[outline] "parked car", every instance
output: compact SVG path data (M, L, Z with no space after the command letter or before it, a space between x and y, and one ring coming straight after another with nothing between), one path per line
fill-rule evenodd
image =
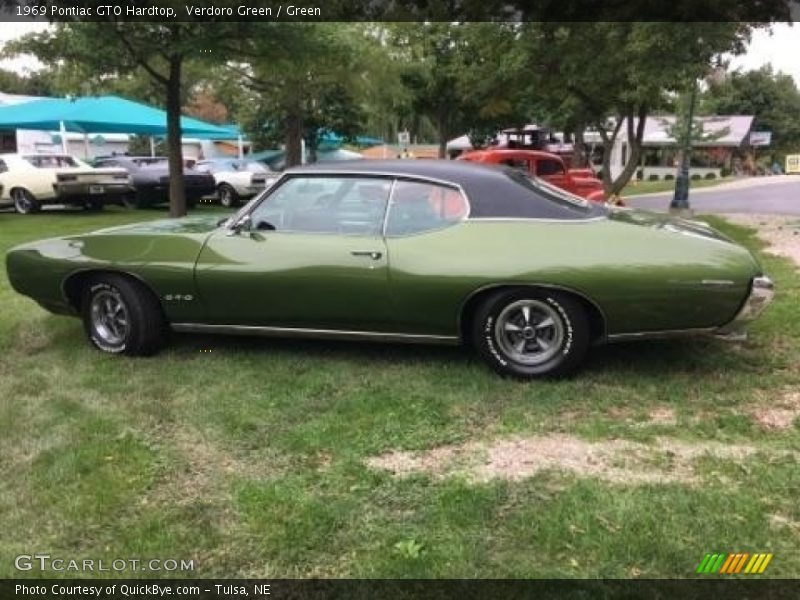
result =
M128 173L121 169L95 168L71 156L63 154L0 154L0 205L13 206L17 212L24 214L36 212L44 205L59 204L82 206L88 209L101 209L105 203L117 203L119 199L133 189Z
M169 167L167 157L144 157L117 155L109 157L100 157L95 160L95 165L105 167L119 167L124 169L131 175L134 190L121 198L124 205L130 208L142 208L156 204L169 202ZM195 205L205 196L215 193L216 189L214 179L210 174L197 171L189 167L184 167L184 182L187 206L191 208Z
M54 313L81 315L90 342L104 352L143 356L157 351L165 341L167 331L310 337L471 345L498 372L523 378L565 374L579 367L590 345L613 341L688 334L734 334L763 310L772 298L773 286L749 251L703 223L590 202L516 171L456 161L375 161L298 167L287 170L269 190L220 223L209 216L147 222L16 246L7 253L7 270L12 287Z
M243 199L248 199L261 192L275 181L279 176L262 163L256 161L225 158L198 161L194 167L196 171L209 173L213 176L216 184L217 195L221 204L226 207L238 207Z
M568 169L562 158L555 154L541 151L518 149L490 149L467 152L459 156L458 160L504 165L513 168L518 169L532 177L540 178L555 186L584 198L597 202L606 202L606 196L601 180L594 176L589 169Z

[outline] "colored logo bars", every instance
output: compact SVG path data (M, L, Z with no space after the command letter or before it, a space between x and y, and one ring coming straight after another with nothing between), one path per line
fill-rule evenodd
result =
M701 574L737 574L741 573L748 574L759 574L763 573L773 556L773 553L757 553L753 554L745 553L736 553L732 554L718 553L707 553L696 569L696 573Z

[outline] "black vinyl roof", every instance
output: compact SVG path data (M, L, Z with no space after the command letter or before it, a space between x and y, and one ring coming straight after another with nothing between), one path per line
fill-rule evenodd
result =
M454 160L407 159L403 160L362 160L327 162L286 169L286 174L349 174L417 178L437 180L462 187L471 203L470 218L520 218L583 219L596 216L605 212L593 202L588 206L574 205L530 183L525 176L505 167Z

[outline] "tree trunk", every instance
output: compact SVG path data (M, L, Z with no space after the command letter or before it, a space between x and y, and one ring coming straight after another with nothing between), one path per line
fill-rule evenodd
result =
M438 150L438 159L446 159L446 147L448 140L447 116L440 115L437 120Z
M181 79L182 57L172 57L169 66L169 78L167 84L167 144L169 171L169 211L170 217L181 217L186 215L186 204L180 118L181 118Z
M642 141L644 133L644 129L648 111L646 106L642 105L638 107L636 118L637 118L637 123L635 130L633 122L634 116L632 110L626 115L627 127L627 136L629 151L628 156L628 160L622 172L611 184L609 191L611 196L617 196L627 184L633 175L639 167L639 163L642 151Z
M318 142L317 131L315 130L306 137L306 145L307 161L309 164L313 164L317 162L317 150Z
M286 151L285 166L286 168L302 164L302 128L303 123L302 118L297 111L290 111L286 118Z
M584 131L585 127L582 123L575 128L573 140L573 153L571 163L572 168L582 168L588 166L586 146L584 139Z

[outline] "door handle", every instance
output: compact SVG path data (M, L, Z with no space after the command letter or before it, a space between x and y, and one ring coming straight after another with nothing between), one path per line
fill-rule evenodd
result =
M383 256L382 252L374 251L351 251L351 255L355 256L368 257L374 260L379 260Z

